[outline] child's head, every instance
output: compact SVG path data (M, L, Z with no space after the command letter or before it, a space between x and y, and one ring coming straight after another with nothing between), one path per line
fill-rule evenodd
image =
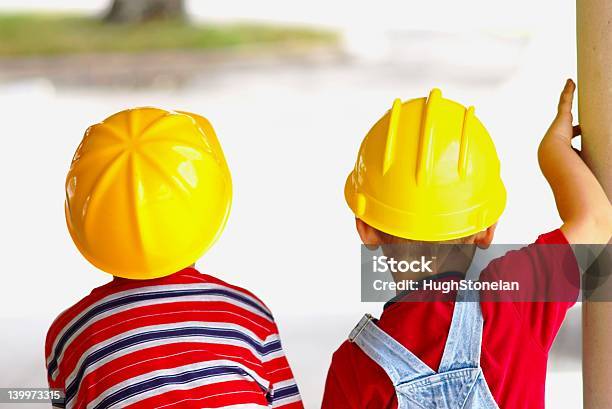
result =
M193 114L150 108L137 108L119 112L99 123L88 128L74 156L66 181L66 220L72 238L81 253L95 266L116 276L137 279L153 278L168 275L192 264L212 245L222 231L228 217L232 194L231 177L222 150L211 124L204 118Z
M375 228L356 217L356 228L363 243L371 249L380 247L384 255L398 261L410 261L417 260L422 257L435 260L431 273L392 273L396 280L421 278L428 275L451 271L465 273L471 264L476 248L486 249L492 242L496 226L495 224L482 231L468 236L450 240L440 241L426 241L412 240L391 235Z
M504 209L506 201L506 192L500 177L500 165L494 145L486 129L474 114L474 107L467 108L456 102L443 98L439 90L433 89L428 98L418 98L403 103L396 99L392 108L372 128L362 142L355 167L347 179L344 197L357 218L357 229L363 242L369 245L409 243L416 244L421 242L430 246L435 243L456 244L474 244L485 248L491 243L496 223Z

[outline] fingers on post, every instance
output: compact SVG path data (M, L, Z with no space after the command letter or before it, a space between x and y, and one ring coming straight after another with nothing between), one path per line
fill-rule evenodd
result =
M575 90L575 86L574 82L570 79L568 79L561 94L558 106L558 114L561 115L567 115L567 114L571 115L573 96Z

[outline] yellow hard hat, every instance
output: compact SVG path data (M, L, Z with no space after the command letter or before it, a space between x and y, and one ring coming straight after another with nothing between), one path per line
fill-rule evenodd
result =
M483 230L495 223L503 211L506 201L506 192L500 176L500 164L493 142L484 126L474 114L474 109L442 97L440 90L433 89L428 98L418 98L403 103L398 99L394 101L393 106L372 128L362 142L355 167L345 183L345 199L356 216L368 224L386 233L403 238L425 241L445 241L467 236Z
M74 156L66 181L65 211L68 228L74 242L85 258L97 267L113 275L133 279L147 279L168 275L192 264L213 244L223 230L230 211L232 192L231 176L220 145L211 124L204 118L194 114L151 108L138 108L122 111L88 128Z

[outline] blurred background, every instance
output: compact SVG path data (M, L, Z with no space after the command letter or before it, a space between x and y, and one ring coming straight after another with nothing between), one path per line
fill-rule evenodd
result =
M573 2L516 0L512 2L383 0L377 2L249 0L219 1L205 0L0 0L0 78L1 130L0 169L0 238L2 283L0 293L0 387L46 387L43 350L46 331L55 316L111 277L90 266L78 253L67 232L63 215L64 179L73 154L86 127L124 108L146 105L197 112L209 118L216 129L232 171L235 191L232 213L222 238L197 264L202 271L252 290L272 308L307 408L319 407L330 357L365 311L379 314L382 304L360 302L360 249L353 218L343 199L343 184L354 162L361 139L397 96L406 99L426 95L434 85L447 97L474 106L496 143L509 196L507 208L498 226L496 243L525 243L560 225L552 196L537 167L536 152L538 142L554 113L558 94L566 77L575 77L575 14ZM580 349L580 306L573 307L551 355L547 392L549 408L581 408Z

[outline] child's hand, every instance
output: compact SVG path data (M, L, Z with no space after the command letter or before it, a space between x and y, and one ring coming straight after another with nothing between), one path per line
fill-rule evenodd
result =
M573 98L576 86L574 82L570 79L568 79L561 94L559 102L556 116L544 137L554 137L559 138L568 143L571 143L571 139L581 134L580 125L572 126L573 121L572 108Z
M580 134L580 128L572 126L573 117L571 112L575 83L568 79L562 92L558 106L557 114L541 143L538 152L539 163L543 173L552 188L560 216L564 223L561 229L570 243L607 243L612 233L612 207L600 184L587 166L571 147L571 141L572 137Z

